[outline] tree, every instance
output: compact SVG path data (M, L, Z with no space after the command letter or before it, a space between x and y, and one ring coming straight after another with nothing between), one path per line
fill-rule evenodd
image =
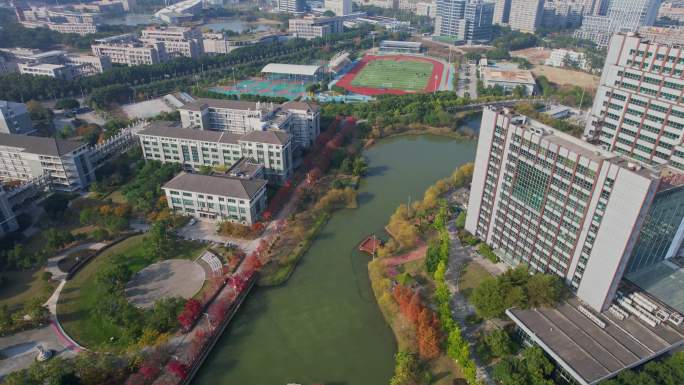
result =
M485 343L493 355L497 357L503 357L508 355L513 354L514 348L514 344L507 332L503 330L498 329L493 331L486 335L484 339Z
M185 379L187 377L188 373L188 369L189 369L187 365L177 360L172 360L167 364L167 368L172 374L181 379Z
M427 360L435 358L439 355L440 349L439 333L436 319L433 313L425 307L421 312L421 313L418 319L417 333L419 354L421 358Z
M43 208L46 212L48 216L51 220L56 220L60 219L66 210L68 206L71 197L64 193L54 193L46 198L43 202Z
M420 385L427 383L424 372L416 356L410 352L404 351L399 351L395 356L395 365L394 374L390 381L390 385Z
M55 109L69 110L74 109L80 107L80 103L76 99L72 98L64 98L66 99L62 99L58 100L55 104Z
M174 242L173 235L169 230L170 223L165 220L161 220L154 222L150 229L148 237L150 247L153 253L157 258L162 259L169 254Z
M535 307L544 306L552 306L560 300L564 293L564 286L560 278L555 275L545 274L534 274L529 277L526 288L529 306Z

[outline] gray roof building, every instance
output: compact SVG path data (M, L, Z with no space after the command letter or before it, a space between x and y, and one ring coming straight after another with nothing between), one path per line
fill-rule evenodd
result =
M0 146L15 147L20 148L25 152L56 157L68 154L86 145L84 142L68 140L34 136L16 135L0 133Z
M180 190L184 191L222 196L234 197L240 199L245 199L250 200L267 184L266 180L260 179L250 180L228 177L214 176L188 173L182 172L164 185L164 189Z
M242 141L247 141L264 143L271 144L284 145L290 142L290 135L283 131L253 131L244 135L239 139Z

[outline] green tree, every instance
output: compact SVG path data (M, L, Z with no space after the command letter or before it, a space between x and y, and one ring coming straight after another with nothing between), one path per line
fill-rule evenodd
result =
M74 109L80 107L80 103L76 99L72 98L64 98L66 99L62 99L58 100L55 104L55 109L69 110Z
M0 306L0 329L5 330L6 330L12 326L13 326L14 322L13 318L12 317L12 313L9 308L8 304L4 304Z
M545 274L534 274L529 277L526 286L527 296L529 306L535 307L544 306L552 306L560 300L565 292L564 285L559 277L555 275Z
M149 244L153 254L158 258L161 259L165 258L169 253L173 246L174 240L173 234L169 230L170 225L169 221L161 220L153 223L150 229L148 237Z
M399 351L395 356L395 365L394 374L390 381L390 385L420 385L430 383L426 379L426 375L423 370L419 361L415 355L407 351Z
M503 330L498 329L491 332L484 337L485 343L493 355L497 357L502 357L510 355L514 352L514 344L512 340L507 332Z

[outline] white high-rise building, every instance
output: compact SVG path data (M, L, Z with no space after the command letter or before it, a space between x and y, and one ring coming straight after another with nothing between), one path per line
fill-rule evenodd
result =
M344 16L348 15L352 13L352 0L325 0L325 6L326 10L329 10L335 13L336 16Z
M297 15L305 13L306 8L306 4L304 0L277 0L277 8L278 12L284 13L288 13Z
M511 6L511 0L495 0L495 5L493 17L493 24L502 25L507 25L509 22Z
M635 260L650 258L650 253L637 252L641 231L653 232L653 226L645 224L662 210L653 202L668 202L672 185L668 183L674 170L667 167L645 165L563 133L506 109L484 108L465 227L489 245L502 260L513 265L524 263L534 270L556 274L562 277L585 304L597 311L604 311L611 303L632 256L636 255ZM681 229L681 212L664 242L664 250L678 250L682 240L677 234Z
M610 0L608 4L607 11L605 16L585 16L583 20L581 28L574 33L576 38L591 40L601 47L607 46L611 35L618 32L634 32L643 26L649 26L653 25L656 19L662 0Z
M540 27L544 9L544 0L511 0L510 13L508 24L513 30L517 30L522 32L533 33Z
M436 7L435 36L465 36L465 27L466 27L464 19L466 0L436 0Z
M651 42L632 33L614 35L610 43L605 64L589 120L585 129L586 137L607 149L624 154L646 163L667 164L684 171L684 102L682 98L684 87L684 52L681 47Z

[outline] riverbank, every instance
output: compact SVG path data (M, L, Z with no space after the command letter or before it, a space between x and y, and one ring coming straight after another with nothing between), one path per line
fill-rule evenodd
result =
M468 357L457 360L453 357L463 349L463 340L449 308L449 294L443 281L449 254L449 241L444 229L449 217L449 208L443 199L451 192L469 183L473 169L471 164L459 167L450 177L443 178L427 189L422 200L416 201L408 208L402 204L391 217L389 227L401 228L418 226L415 232L402 231L400 237L395 237L378 252L382 256L368 263L368 273L376 300L384 317L394 333L400 352L412 355L418 364L413 368L412 376L433 378L432 384L451 384L458 380L471 384L478 383L473 374L474 368ZM402 258L414 254L417 250L407 249L404 245L425 244L430 245L420 258Z
M305 384L340 383L351 385L386 385L392 375L393 356L397 351L397 343L376 302L368 277L367 264L371 258L357 251L358 244L370 233L379 233L398 203L405 201L408 196L416 197L437 180L452 171L454 166L470 161L475 155L475 142L457 142L448 138L425 135L386 139L362 153L368 164L367 172L357 189L358 209L336 211L322 227L286 282L279 286L257 288L250 296L206 361L195 380L194 385L211 385L223 383L278 385L289 382ZM408 157L413 153L424 154L419 157Z

